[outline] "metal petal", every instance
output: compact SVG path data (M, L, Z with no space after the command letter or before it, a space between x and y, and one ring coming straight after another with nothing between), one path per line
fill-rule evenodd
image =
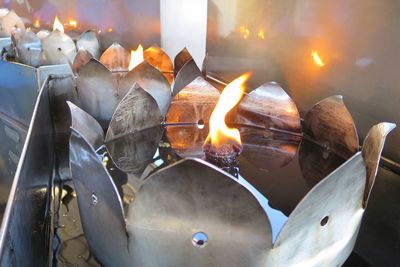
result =
M202 70L201 70L204 77L207 77L208 73L208 59L209 61L208 53L206 53L205 57L202 64Z
M71 116L71 127L79 132L87 141L94 149L98 149L103 143L104 138L104 134L103 130L97 121L91 116L87 113L71 102L67 101L70 110Z
M147 178L136 195L134 203L130 206L127 221L127 229L131 238L130 249L132 257L131 266L195 266L265 266L265 253L271 246L271 230L269 222L263 208L254 195L238 182L234 177L230 176L202 160L186 159L159 171Z
M350 254L354 246L364 210L362 206L362 200L364 192L366 179L365 178L366 173L364 163L360 152L359 152L322 181L307 194L290 215L287 222L282 229L278 236L273 248L269 254L265 266L341 266Z
M35 33L31 31L22 31L16 36L15 40L16 56L18 61L25 64L32 66L37 67L41 65L41 59L42 53L41 40L37 37Z
M172 125L166 127L166 135L172 149L179 157L184 158L191 157L202 158L204 157L203 146L205 142L208 135L209 129L208 124L203 127L198 127L198 125Z
M85 49L83 48L79 48L72 65L72 69L73 73L77 74L82 66L86 65L90 60L92 58L93 58L92 54Z
M242 124L269 129L276 129L296 133L301 133L300 119L300 115L294 102L286 92L277 83L271 82L262 85L258 88L252 91L243 98L238 107L237 121Z
M110 176L90 144L84 139L80 133L72 129L70 144L70 157L71 171L78 199L78 204L84 232L89 245L96 258L105 266L129 266L129 259L128 244L124 213L121 200L116 187Z
M192 57L186 47L183 49L175 56L174 61L174 69L175 77L177 74L186 63L192 59Z
M163 117L166 115L171 99L171 90L170 86L168 82L161 72L147 62L143 62L125 75L120 81L119 90L122 95L125 95L133 85L135 82L139 84L139 86L149 93L153 97L157 103Z
M132 174L140 175L152 160L157 150L163 134L163 128L159 125L154 127L135 132L113 140L106 143L106 146L113 161L118 168L125 172Z
M177 95L182 89L190 83L196 78L203 75L193 59L190 59L179 71L177 74L173 84L173 96Z
M90 52L94 58L98 59L100 56L101 51L100 44L100 43L95 32L94 32L90 30L81 34L78 39L76 45L78 50L81 48L83 48Z
M41 40L42 40L47 37L50 33L48 30L40 30L40 31L36 33L37 37Z
M116 43L113 43L101 56L99 61L107 67L110 71L115 72L124 72L128 71L130 58L130 55L128 51L120 45Z
M6 9L3 9L3 15L0 19L0 37L10 37L13 30L17 28L18 29L20 29L25 30L25 26L22 19L12 10L7 12Z
M77 88L78 92L79 106L99 121L104 128L107 128L109 122L122 96L118 95L116 82L112 74L105 66L95 59L93 57L89 62L80 69L77 76Z
M163 118L156 102L152 96L136 84L135 83L119 104L112 117L106 136L106 143L112 140L129 134L160 125L163 119Z
M364 207L366 207L372 188L374 184L378 168L381 155L385 142L386 137L396 126L396 124L390 123L380 123L373 126L369 131L364 141L362 148L362 153L366 166L367 174L366 172L367 182L364 197Z
M144 60L145 60L160 71L161 71L166 78L171 85L173 81L173 65L172 61L168 55L164 50L157 46L152 46L144 50Z
M76 55L76 48L75 44L71 38L67 35L57 30L51 32L47 37L42 40L43 64L48 65L62 64L66 64L73 61Z

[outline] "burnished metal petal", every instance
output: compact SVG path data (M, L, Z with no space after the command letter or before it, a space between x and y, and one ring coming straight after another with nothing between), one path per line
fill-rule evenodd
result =
M92 252L99 261L105 266L130 266L130 261L124 213L120 197L116 187L110 176L90 144L76 130L72 129L70 144L70 159L71 171L73 180L77 194L80 214L85 235Z
M203 75L193 59L190 59L179 71L177 74L173 84L173 93L172 91L173 96L177 95L183 88L189 84L196 78Z
M140 175L151 161L157 150L163 134L163 128L159 125L154 127L134 132L108 142L106 142L106 146L113 161L118 168L125 172L132 174Z
M41 40L42 40L47 37L50 33L48 30L40 30L40 31L36 33L37 37Z
M124 72L128 71L130 58L130 53L124 48L120 45L116 43L114 43L101 55L100 60L100 62L106 66L110 71L115 72Z
M258 88L252 91L243 98L238 107L237 121L242 124L269 129L276 129L290 132L299 133L301 132L300 115L294 102L286 92L276 83L270 82L262 85Z
M171 85L173 81L173 65L172 61L168 55L164 50L157 46L153 45L144 50L144 60L145 60L160 71L164 73L163 74L166 78Z
M73 73L77 74L82 66L86 65L90 60L92 58L93 58L92 54L85 49L83 48L79 48L72 65L72 69Z
M91 116L87 113L71 102L67 101L70 110L71 118L71 127L79 132L85 139L95 150L99 148L103 143L104 138L104 134L103 130L97 121Z
M43 64L48 65L62 64L66 64L73 61L76 55L76 46L73 40L67 35L57 30L51 32L47 37L42 40Z
M169 106L171 101L171 89L169 83L161 72L147 62L143 62L137 66L125 75L121 80L119 86L119 90L122 95L124 95L128 92L135 82L153 97L157 103L163 117L166 115Z
M174 60L174 69L175 77L180 70L186 63L192 59L192 55L189 52L185 46L175 57Z
M14 29L18 29L25 30L25 26L22 19L12 10L10 11L5 10L7 9L3 9L2 15L4 15L0 17L0 37L10 37L12 32Z
M77 88L78 92L79 106L99 121L105 129L109 122L120 100L123 96L118 95L116 82L112 74L105 66L92 57L87 64L80 68L77 77Z
M13 38L15 43L16 53L17 60L22 63L32 66L37 67L41 65L41 60L42 52L41 41L34 32L30 31L22 31Z
M172 100L166 116L166 123L197 123L201 120L205 123L209 122L209 118L217 103L220 95L219 91L209 83L201 77L197 77L176 95Z
M152 96L136 84L135 83L129 91L121 101L113 114L106 136L106 142L108 142L115 139L129 134L160 125L163 119L163 118L156 102Z
M263 266L341 266L350 254L354 246L364 210L362 206L362 201L365 187L366 175L365 165L360 152L359 152L322 181L307 194L290 215L287 222L282 229L278 236L273 248L268 254L267 261Z
M364 141L362 148L362 153L366 166L367 173L366 174L367 181L366 186L364 197L364 207L367 205L370 194L375 181L376 176L382 151L384 146L386 137L396 126L396 124L390 123L380 123L373 126L368 133Z
M100 43L95 32L94 32L90 30L81 34L78 39L76 45L78 50L81 48L83 48L90 52L94 58L98 59L100 56L101 51L100 44Z
M131 266L195 266L265 266L265 254L271 247L271 230L269 221L261 205L253 194L244 187L234 177L230 176L213 166L201 160L187 159L159 171L147 178L136 195L134 203L130 206L127 221L127 229L130 236L130 249L132 257Z
M195 124L193 125L184 125L166 126L166 135L172 149L179 157L184 158L191 157L202 158L204 157L203 146L205 142L208 135L209 129L208 124L201 127Z

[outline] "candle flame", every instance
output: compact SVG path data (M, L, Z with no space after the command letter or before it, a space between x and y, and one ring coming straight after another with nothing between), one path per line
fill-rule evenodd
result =
M325 64L323 60L319 54L316 50L312 50L312 57L315 64L319 67L323 67Z
M209 142L217 148L228 142L233 142L241 144L240 133L238 129L234 128L230 128L226 125L225 121L225 117L228 112L238 104L244 94L245 88L244 84L250 76L249 72L237 78L226 86L222 92L220 96L216 106L211 115L210 120L210 131L205 143Z
M246 27L248 26L242 25L241 25L239 29L239 31L242 35L244 40L245 39L249 39L248 38L250 35L250 30Z
M261 39L264 39L265 38L265 34L263 29L260 29L258 33L258 37Z
M58 30L63 33L64 33L64 28L57 15L54 20L53 27L53 31Z
M77 28L77 21L72 19L69 19L69 25L74 28Z
M106 31L111 32L113 31L113 28L109 27L111 28L107 28L109 29Z
M144 61L143 52L143 48L140 44L136 50L131 50L131 54L129 66L129 71L131 70Z
M36 28L40 28L41 24L39 19L36 19L33 24L34 27Z

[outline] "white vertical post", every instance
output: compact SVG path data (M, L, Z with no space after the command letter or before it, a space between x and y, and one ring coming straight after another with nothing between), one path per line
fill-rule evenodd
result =
M196 62L200 68L204 58L206 49L207 14L207 0L160 0L161 44L162 48L168 53L172 59L178 52L185 47L189 50Z

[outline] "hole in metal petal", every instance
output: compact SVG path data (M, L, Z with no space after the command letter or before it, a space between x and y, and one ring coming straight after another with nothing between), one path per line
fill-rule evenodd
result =
M206 233L202 232L197 232L193 234L192 238L192 242L194 246L200 248L205 247L208 242L208 237Z
M93 206L97 205L98 201L98 197L94 194L96 193L92 193L91 198L91 203Z
M329 216L325 216L321 221L320 224L323 228L324 227L328 224L329 220Z
M62 48L60 47L59 46L58 51L62 51Z
M198 130L199 129L203 129L205 125L205 123L203 119L200 119L197 123Z

